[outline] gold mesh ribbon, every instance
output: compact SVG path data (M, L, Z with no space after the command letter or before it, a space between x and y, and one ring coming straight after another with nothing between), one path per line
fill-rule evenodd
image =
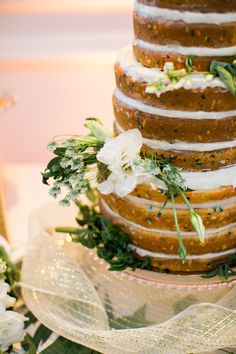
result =
M56 235L52 236L45 228L55 225L61 224L64 215L60 209L52 209L46 207L36 213L32 218L29 244L22 271L22 286L24 299L27 305L40 321L56 333L76 342L89 347L102 353L148 353L174 354L179 353L199 353L225 347L236 347L236 287L228 284L216 284L212 283L208 286L186 285L182 286L178 284L181 278L176 277L176 284L163 284L153 281L147 281L129 273L116 273L108 272L104 263L98 260L93 254L75 245L69 245Z

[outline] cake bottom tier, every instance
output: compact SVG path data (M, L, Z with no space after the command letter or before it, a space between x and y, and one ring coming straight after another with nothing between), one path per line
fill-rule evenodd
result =
M119 204L119 198L114 205L111 201L110 197L100 197L100 206L102 214L109 218L115 225L123 231L129 234L130 238L130 247L138 259L144 259L148 256L151 260L151 268L155 271L164 272L193 274L198 273L207 273L212 270L217 268L218 265L229 262L231 258L236 252L236 224L234 223L225 226L207 230L206 233L206 239L205 246L201 244L196 233L192 231L190 232L182 232L183 241L188 252L185 262L181 262L178 252L179 247L178 238L176 231L160 228L154 228L152 224L145 226L129 217L132 213L132 206L127 204L127 209L123 203L123 213L114 206Z

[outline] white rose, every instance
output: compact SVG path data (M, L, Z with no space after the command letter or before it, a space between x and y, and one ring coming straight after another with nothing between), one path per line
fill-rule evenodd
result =
M12 307L15 303L15 299L7 294L9 292L10 288L10 286L2 280L0 280L0 316L2 316L2 313L7 309L5 308Z
M22 315L12 311L6 311L0 315L0 350L2 351L6 351L9 347L10 345L21 342L24 338L25 334L24 327L24 321L27 319Z

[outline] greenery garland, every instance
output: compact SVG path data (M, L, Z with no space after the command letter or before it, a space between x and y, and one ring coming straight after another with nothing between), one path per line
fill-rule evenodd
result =
M185 66L187 68L183 68L176 71L173 67L169 68L168 65L165 69L166 74L171 83L175 84L179 82L183 78L191 77L191 75L201 74L207 76L212 74L212 78L217 77L221 80L232 94L232 95L236 96L236 59L232 63L228 63L219 61L213 61L210 63L209 70L205 72L198 72L194 71L194 60L196 57L190 55L186 57ZM166 85L161 78L156 82L152 82L147 86L153 89L157 92L161 92L165 89Z
M95 203L90 206L77 201L76 203L79 208L80 216L76 220L80 228L57 227L55 231L63 233L69 233L72 237L72 241L81 244L89 249L96 249L98 257L106 261L110 266L110 271L121 271L131 267L132 270L141 269L150 269L150 257L140 260L135 257L132 251L129 247L130 242L130 238L128 234L118 229L109 219L98 212Z

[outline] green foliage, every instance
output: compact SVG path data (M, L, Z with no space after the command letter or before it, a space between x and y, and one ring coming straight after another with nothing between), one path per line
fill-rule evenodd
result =
M11 289L10 295L15 297L18 298L20 297L20 293L19 289L15 288L14 285L16 281L17 283L20 279L20 270L18 266L11 262L11 261L7 253L3 247L1 245L0 247L0 258L6 263L7 269L7 270L4 276L5 276L5 281L10 285Z
M234 62L231 64L223 62L215 61L213 61L210 66L210 72L215 75L218 76L234 96L236 96L236 66Z
M115 314L111 300L109 295L107 293L105 296L105 305L108 316L110 327L113 329L124 329L137 328L141 328L150 326L154 324L146 319L147 305L144 305L137 309L132 315L128 316L117 317Z
M58 337L51 345L42 351L43 354L99 354L99 353L74 342L62 337ZM37 330L33 337L27 334L22 345L23 348L26 352L26 354L37 354L37 350L39 346L45 343L50 337L54 333L49 329L42 324L39 325ZM37 320L31 312L28 312L26 316L30 319L27 323L27 328L32 324L38 325L39 324Z
M130 240L128 234L118 229L109 219L98 212L94 206L85 205L80 202L76 202L80 211L81 217L77 218L77 222L80 228L72 228L62 227L56 228L56 231L71 234L73 241L77 242L90 249L97 249L97 254L100 258L105 260L110 266L110 271L121 271L130 268L133 270L138 269L150 269L150 258L146 257L144 260L140 260L135 257L131 249L129 249Z
M196 57L197 56L189 55L186 57L186 61L185 64L188 72L192 72L193 70L193 62Z
M227 264L227 262L219 265L213 270L206 274L201 277L206 279L216 277L216 276L219 277L220 280L227 282L231 276L235 276L236 275L236 271L232 268L236 267L236 254L229 256L229 260Z

